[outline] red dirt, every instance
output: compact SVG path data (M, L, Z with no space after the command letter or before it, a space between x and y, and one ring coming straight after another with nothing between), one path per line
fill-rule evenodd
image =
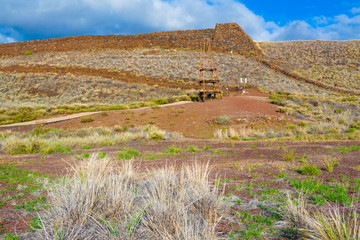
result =
M256 90L247 90L249 94L238 96L225 97L221 100L212 100L204 102L196 102L178 106L173 106L162 108L137 110L111 111L105 114L97 114L92 116L94 120L93 122L82 123L80 119L74 119L63 122L48 124L49 127L64 129L76 129L101 127L128 126L137 126L149 124L153 124L164 130L172 132L177 132L189 137L212 137L215 130L222 127L214 123L217 117L225 115L231 116L234 119L248 119L243 126L254 125L254 121L258 121L263 116L272 117L268 124L274 124L285 121L283 120L294 121L294 119L281 113L276 112L278 107L269 103L266 94L261 93Z
M307 161L322 168L322 158L327 157L335 157L341 159L339 166L335 168L334 172L329 173L323 169L321 175L317 178L327 182L333 179L342 180L341 174L352 180L360 176L355 168L358 164L359 151L350 151L346 153L332 151L340 146L360 146L360 141L302 142L289 142L281 143L273 141L250 142L228 141L204 139L200 141L195 139L182 139L178 140L155 142L127 142L121 147L136 149L141 155L134 160L134 166L143 172L147 169L163 167L165 165L173 165L180 169L183 164L191 164L195 162L210 163L212 170L211 178L232 179L226 183L227 189L231 189L238 184L243 185L251 182L255 184L266 181L272 181L270 188L283 189L290 189L286 180L273 177L280 172L285 172L292 179L299 178L303 179L307 177L297 173L293 170L295 165L300 165L299 161L284 162L283 157L286 149L294 149L294 156L308 155ZM0 152L0 162L20 168L53 176L62 176L66 174L70 163L74 164L79 161L73 158L83 152L93 153L104 152L115 158L120 151L118 146L113 146L84 150L76 150L71 154L58 154L45 155L44 159L40 154L12 155L5 154ZM0 221L2 225L0 232L24 233L28 231L29 227L26 219L37 214L32 211L28 213L24 210L15 210L9 201L5 206L0 207ZM171 145L183 149L180 154L173 156L162 156L158 154L167 150ZM241 197L242 201L250 201L253 197L245 195L242 191ZM188 146L196 146L201 152L192 152L188 150ZM0 184L0 190L6 189L6 184ZM225 230L229 224L220 227ZM230 192L236 194L237 189ZM203 148L207 146L207 151Z

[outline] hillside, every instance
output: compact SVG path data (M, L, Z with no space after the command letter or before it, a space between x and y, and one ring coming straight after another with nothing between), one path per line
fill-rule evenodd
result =
M0 122L4 124L16 121L22 121L59 113L69 113L81 111L92 111L131 108L138 106L151 106L155 104L186 99L196 95L199 63L199 50L204 40L211 41L214 51L214 57L217 67L221 85L223 92L227 88L234 90L239 85L239 78L248 78L251 87L257 87L265 91L275 92L279 91L311 96L337 96L342 92L349 92L359 90L358 73L359 41L329 42L324 41L271 43L256 43L235 23L229 24L217 24L215 29L209 29L152 33L127 36L85 36L43 40L5 44L0 44ZM329 72L333 74L327 78Z
M0 239L145 239L284 239L308 239L311 232L320 236L317 231L331 227L314 224L315 220L334 224L334 215L338 214L339 225L360 236L360 227L352 225L360 216L360 161L360 89L358 77L360 41L328 42L321 41L307 42L256 43L236 24L219 24L213 29L151 33L129 36L85 36L24 42L0 45ZM205 39L212 44L223 96L215 100L198 101L199 50ZM239 89L240 78L248 78L248 83L244 92Z
M258 45L264 53L264 58L269 61L283 68L292 73L327 84L331 86L335 86L346 89L360 90L360 40L354 40L352 41L304 41L282 42L259 42Z

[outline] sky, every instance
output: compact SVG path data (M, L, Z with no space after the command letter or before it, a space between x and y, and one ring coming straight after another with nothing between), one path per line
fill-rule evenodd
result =
M260 0L142 0L0 0L0 43L4 43L69 36L89 35L126 34L135 34L160 31L214 28L216 23L236 22L256 41L322 40L343 40L360 39L360 0L347 0L343 1L327 0L282 0L276 1Z

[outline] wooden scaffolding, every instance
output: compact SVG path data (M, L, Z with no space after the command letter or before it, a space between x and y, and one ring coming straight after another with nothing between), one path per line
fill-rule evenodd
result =
M220 88L220 81L218 77L217 70L214 59L212 51L210 42L204 42L200 52L200 57L199 80L199 101L205 101L205 99L211 99L222 98L222 92Z

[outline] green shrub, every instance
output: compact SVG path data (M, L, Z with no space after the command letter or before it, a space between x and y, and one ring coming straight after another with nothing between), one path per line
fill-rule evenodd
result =
M132 149L128 149L124 152L121 152L119 153L117 158L120 160L125 159L130 159L137 156L140 156L140 153L137 151Z
M92 122L94 121L94 118L90 116L83 116L85 117L81 117L80 120L81 123Z
M321 170L315 165L309 164L305 164L305 165L301 167L296 171L299 172L301 174L309 176L315 176L320 174L321 172Z
M29 50L25 52L25 55L29 56L27 55L32 55L33 53L33 51L31 50Z
M169 101L165 98L161 99L158 99L154 100L154 103L158 105L161 105L169 103L167 102Z
M343 112L344 111L340 108L336 108L334 112L339 114Z
M154 141L158 141L163 140L165 139L165 135L161 132L153 132L149 134L149 139Z
M338 166L339 164L339 160L336 158L324 158L323 160L324 168L329 172L333 172L334 168Z
M187 150L193 152L201 152L202 150L196 146L192 145L190 146L188 146Z
M360 120L359 122L350 124L349 127L349 128L360 129Z

